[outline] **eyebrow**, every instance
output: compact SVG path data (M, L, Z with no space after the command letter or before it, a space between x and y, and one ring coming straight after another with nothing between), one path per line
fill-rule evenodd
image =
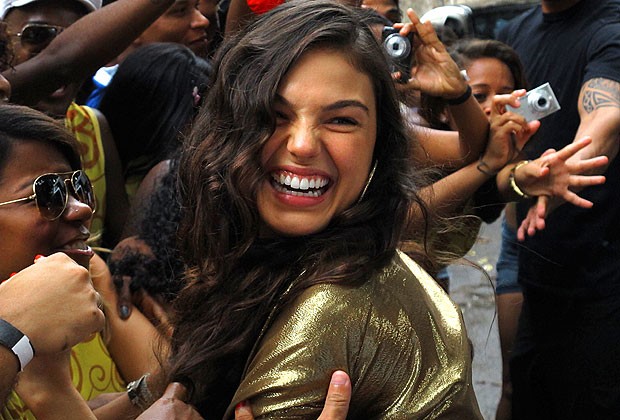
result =
M350 107L356 107L361 109L367 113L370 112L369 108L361 102L356 100L340 100L328 105L322 109L326 111L330 111ZM291 106L290 102L288 102L285 98L278 94L276 94L275 99L276 102L279 102L286 106Z

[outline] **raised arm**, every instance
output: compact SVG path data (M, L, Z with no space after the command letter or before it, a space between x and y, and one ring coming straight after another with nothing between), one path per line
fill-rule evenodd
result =
M487 141L489 126L488 120L482 109L472 95L467 83L460 70L438 37L430 22L421 23L418 17L412 9L408 9L407 13L412 23L394 25L403 29L399 32L403 35L413 32L418 36L414 39L415 49L415 61L416 65L412 68L411 77L407 83L398 85L399 90L404 91L412 89L421 91L430 95L443 98L447 101L450 114L458 132L449 133L451 138L447 141L437 142L434 130L430 136L422 136L420 140L428 159L434 163L448 165L455 169L472 162L478 159L485 149Z
M2 73L12 86L11 102L29 105L36 102L70 81L83 80L119 54L173 3L173 0L118 0L94 12L86 15L61 33L54 41L38 55L12 69L7 70Z
M596 162L600 164L586 165L580 173L594 175L604 173L610 162L616 158L620 146L618 141L620 134L620 83L609 79L601 78L594 78L585 82L581 89L578 104L580 123L573 144L583 141L584 137L591 138L591 142L566 159L566 165L572 167L582 165L586 162ZM574 194L592 183L583 183L570 186L572 195L542 195L530 210L518 230L519 239L524 239L526 234L530 236L534 235L536 231L544 229L546 216L556 208L568 201L576 204L568 198L577 196ZM605 162L601 161L602 157L606 158ZM590 207L593 203L586 202Z

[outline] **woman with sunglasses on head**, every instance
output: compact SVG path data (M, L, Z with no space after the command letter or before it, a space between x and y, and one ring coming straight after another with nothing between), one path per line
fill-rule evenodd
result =
M96 256L91 264L94 253L87 244L90 223L95 206L93 191L88 178L82 170L75 141L65 129L49 117L25 107L6 105L0 107L0 232L3 240L0 250L3 256L0 262L0 277L4 279L32 264L33 260L59 252L66 254L83 267L89 268L96 284L99 277L109 277L104 263ZM134 318L120 330L114 322L115 316L109 315L108 322L110 332L106 346L100 333L62 353L36 355L21 374L16 388L1 413L2 418L32 418L33 414L54 412L55 405L62 402L65 393L71 398L81 394L84 399L90 399L102 393L125 390L125 380L136 379L130 376L123 379L109 353L113 353L116 360L127 359L143 349L138 343L153 341L154 335L146 318L140 324L137 310ZM142 362L140 374L144 373L153 359L144 351L140 356ZM131 329L136 344L127 340L126 329ZM60 311L79 310L60 305L56 309ZM73 378L74 386L62 387L71 383Z

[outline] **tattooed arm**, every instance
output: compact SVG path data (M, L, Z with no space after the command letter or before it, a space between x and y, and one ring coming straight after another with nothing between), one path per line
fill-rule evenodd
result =
M581 173L591 175L601 174L605 172L610 162L615 159L618 153L620 142L620 83L609 79L601 78L594 78L585 82L581 89L578 102L578 109L580 117L580 124L574 139L573 144L588 136L592 139L591 143L566 160L566 166L573 166L585 161L595 162L597 156L607 156L608 161L598 165L592 165ZM518 240L523 240L526 235L533 236L536 231L544 229L546 216L556 208L565 203L563 198L557 196L551 197L542 194L530 209L518 229ZM583 186L569 188L574 192L581 190Z
M579 96L578 107L581 121L574 140L580 139L586 136L591 137L593 141L590 145L579 152L571 159L575 160L602 155L608 156L610 162L615 158L619 150L620 120L620 83L604 78L595 78L584 83ZM607 166L596 169L598 174L602 173L606 170Z

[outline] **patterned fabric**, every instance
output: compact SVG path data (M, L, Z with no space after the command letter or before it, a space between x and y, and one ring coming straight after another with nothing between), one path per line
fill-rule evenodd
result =
M103 341L101 334L97 333L92 340L75 345L71 351L71 373L73 383L85 400L90 400L102 394L125 391L126 385L120 375L114 362L111 358ZM12 391L4 407L0 413L0 420L19 419L30 420L36 418L16 392Z
M72 103L68 109L65 120L65 125L73 134L78 141L79 145L79 151L83 168L90 179L95 193L97 206L91 225L91 232L94 238L100 237L103 230L106 211L106 203L105 156L99 124L95 114L91 108ZM94 245L98 245L99 239Z

